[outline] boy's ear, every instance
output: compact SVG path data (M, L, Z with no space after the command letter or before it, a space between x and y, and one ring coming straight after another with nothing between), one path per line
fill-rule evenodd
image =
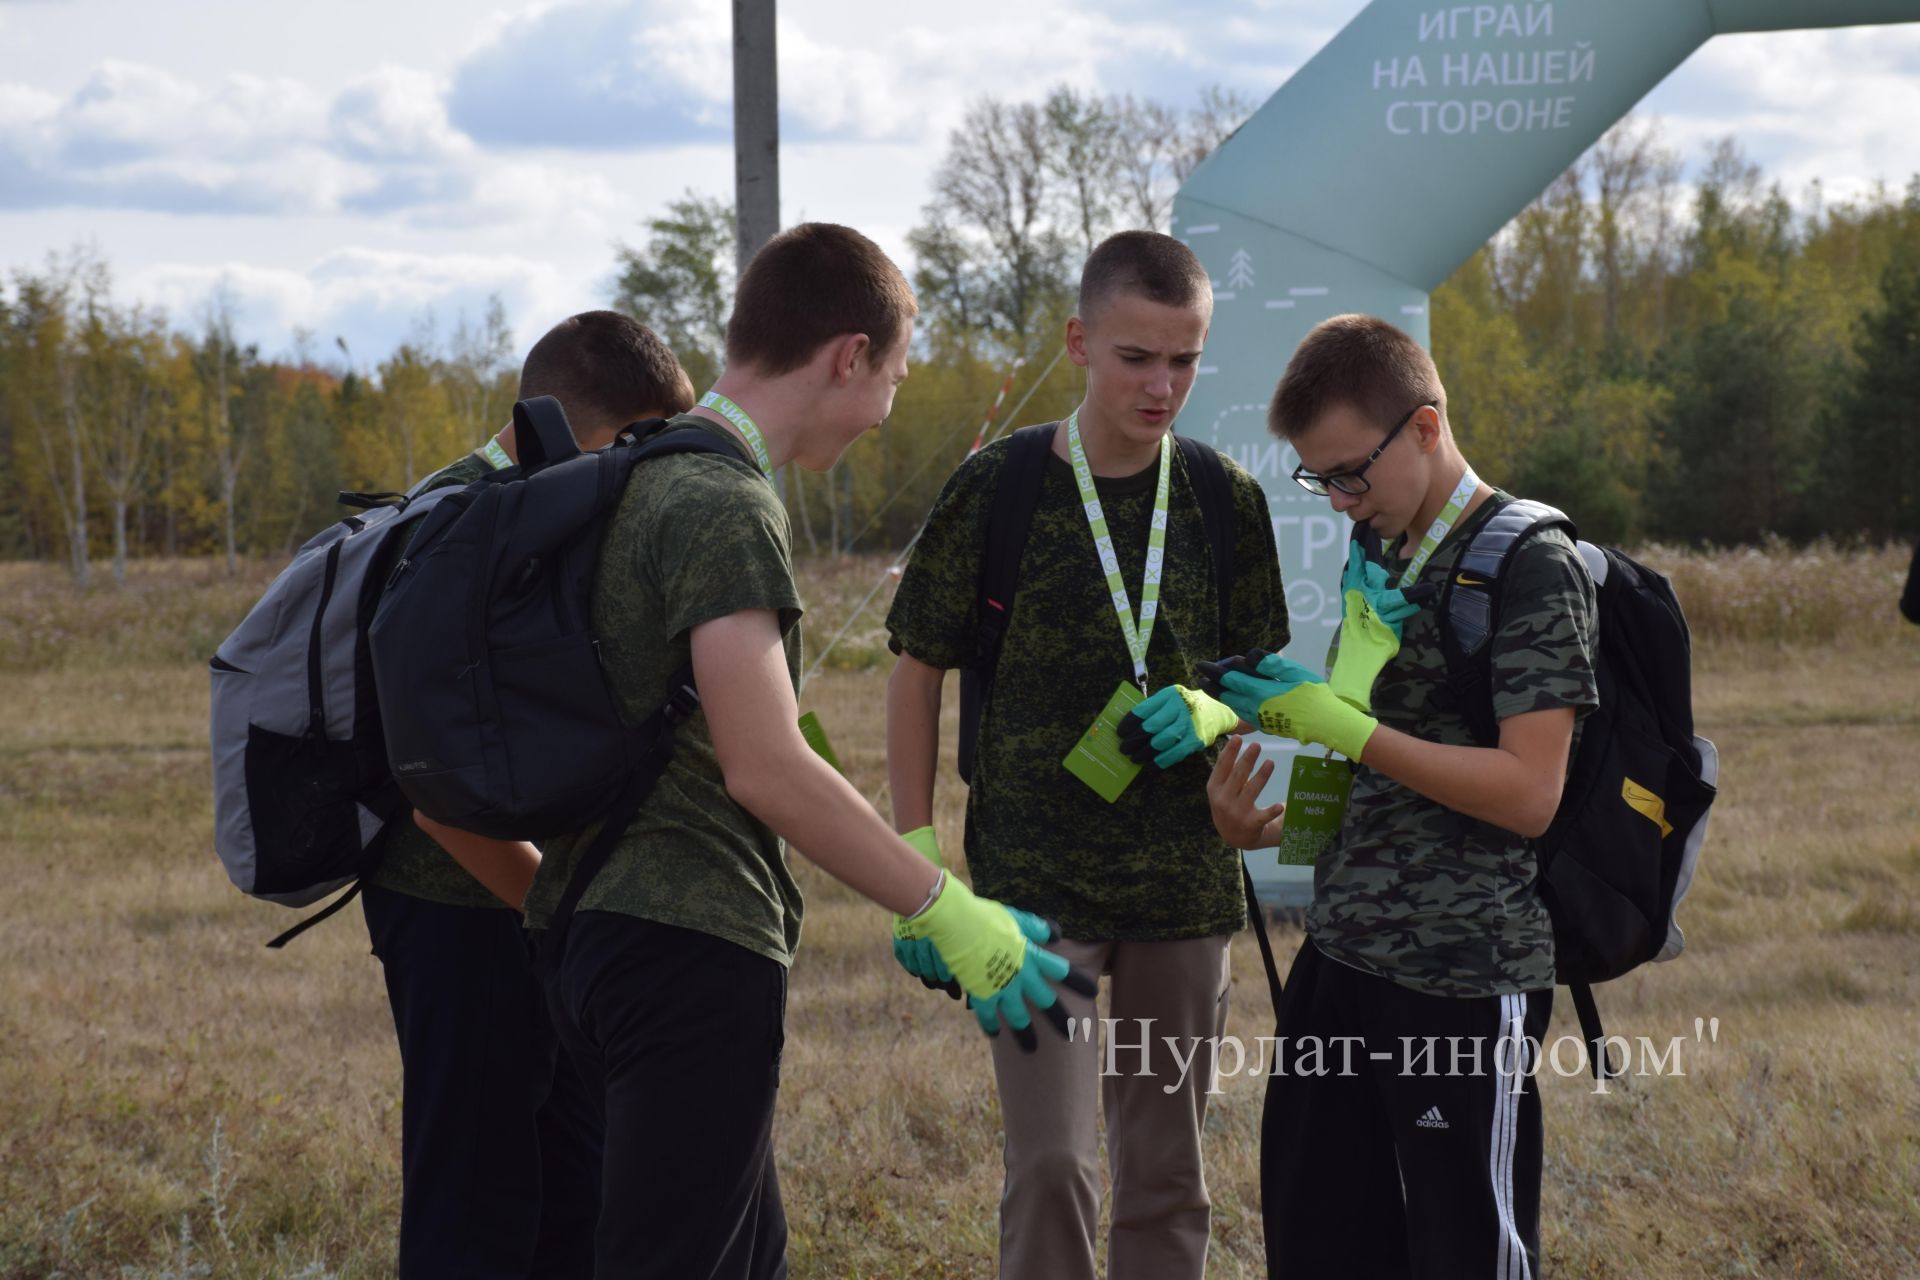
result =
M1065 325L1065 339L1068 355L1074 364L1084 367L1089 363L1086 346L1086 327L1084 321L1077 315L1068 318Z
M843 384L851 381L855 374L859 373L863 364L869 357L872 345L869 336L863 333L844 335L834 343L832 372L835 384Z

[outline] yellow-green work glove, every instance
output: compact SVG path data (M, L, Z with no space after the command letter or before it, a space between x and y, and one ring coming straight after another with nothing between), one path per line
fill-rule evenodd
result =
M1013 1028L1021 1049L1035 1048L1030 1009L1044 1012L1063 1037L1068 1033L1064 1012L1057 1007L1056 984L1088 994L1098 988L1092 979L1072 971L1065 960L1031 940L1028 928L1043 929L1049 939L1058 933L1049 923L973 894L970 888L949 872L935 900L922 911L902 921L900 929L909 939L930 939L956 982L963 988L985 1033L995 1036L1001 1023Z
M1302 743L1326 746L1356 762L1379 722L1336 696L1324 679L1296 662L1275 656L1263 660L1254 675L1240 670L1227 671L1222 679L1225 700L1237 713L1269 734L1291 738Z
M1164 769L1206 749L1220 737L1235 731L1241 720L1231 708L1202 691L1173 684L1156 692L1129 711L1119 725L1120 750L1139 764L1149 763Z
M904 931L905 919L897 914L893 916L893 951L898 964L930 990L942 990L956 1000L963 995L960 987L932 942L925 938L917 938ZM902 839L919 852L935 867L944 868L944 863L933 826L924 826L902 834Z
M1371 689L1381 670L1399 651L1405 621L1418 612L1420 606L1407 598L1407 593L1391 586L1389 570L1369 560L1358 540L1351 542L1347 567L1342 577L1343 613L1337 656L1327 681L1335 695L1355 709L1370 714Z

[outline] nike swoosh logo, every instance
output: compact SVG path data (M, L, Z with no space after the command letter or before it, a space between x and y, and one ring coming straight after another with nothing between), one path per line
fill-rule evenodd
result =
M1458 585L1474 587L1488 585L1486 580L1476 578L1472 578L1465 574L1458 574L1455 580Z

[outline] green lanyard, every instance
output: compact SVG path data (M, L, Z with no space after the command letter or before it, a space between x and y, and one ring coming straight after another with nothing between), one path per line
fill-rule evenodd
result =
M479 452L494 470L503 470L515 464L500 444L498 434L487 442Z
M1469 466L1445 505L1438 514L1425 535L1399 581L1399 588L1404 589L1413 584L1461 514L1480 483Z
M720 393L711 390L698 402L701 407L712 409L721 414L739 430L747 442L764 474L771 476L773 471L769 453L763 435L751 418L733 401Z
M1162 438L1159 472L1146 556L1138 623L1133 618L1129 593L1123 581L1104 512L1097 494L1080 434L1077 408L1068 420L1067 433L1073 473L1133 665L1135 679L1145 693L1147 685L1147 650L1157 611L1159 591L1164 565L1164 547L1167 529L1172 445L1170 434Z

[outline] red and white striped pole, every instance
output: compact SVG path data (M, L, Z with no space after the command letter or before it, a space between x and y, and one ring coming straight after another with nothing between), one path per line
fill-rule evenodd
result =
M1024 356L1016 358L1004 380L988 412L985 420L970 447L968 456L972 456L982 447L1002 405L1013 383L1017 373L1024 363Z

